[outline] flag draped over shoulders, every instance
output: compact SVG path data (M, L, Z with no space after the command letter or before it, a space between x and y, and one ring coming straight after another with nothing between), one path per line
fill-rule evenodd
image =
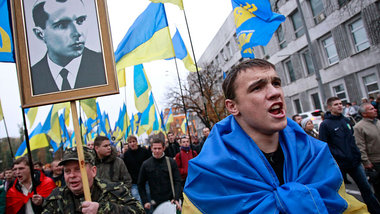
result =
M214 126L199 156L189 162L188 175L184 190L185 199L183 213L252 213L341 213L349 209L365 209L365 205L359 202L356 207L350 205L339 193L342 188L343 180L338 167L332 156L326 143L320 141L310 137L294 122L289 119L287 127L280 132L279 142L284 154L284 184L280 186L279 181L274 171L262 152L254 142L241 128L233 116L229 116Z
M232 0L233 11L236 29L236 32L238 40L238 44L241 50L242 57L250 58L254 58L253 47L260 45L267 45L267 44L278 27L285 19L283 15L272 12L271 7L269 0Z

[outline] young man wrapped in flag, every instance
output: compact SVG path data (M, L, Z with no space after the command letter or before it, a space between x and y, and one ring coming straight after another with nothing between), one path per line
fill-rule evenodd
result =
M184 198L183 213L313 213L348 213L352 211L356 213L367 213L365 205L345 193L344 183L338 166L332 156L326 143L309 136L303 131L299 125L286 117L286 105L280 79L276 72L273 64L261 59L254 59L240 63L230 72L223 83L223 90L226 98L225 105L231 115L215 125L205 143L201 153L195 158L189 161L188 175L184 190Z

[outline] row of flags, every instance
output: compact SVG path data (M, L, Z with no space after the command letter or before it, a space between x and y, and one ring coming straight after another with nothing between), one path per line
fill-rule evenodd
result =
M169 60L175 58L181 59L188 70L192 72L197 71L196 65L188 52L180 34L177 28L173 38L171 38L165 10L163 3L173 3L183 10L183 0L149 0L153 1L134 22L118 46L115 52L116 67L118 74L119 87L126 86L125 76L125 67L134 66L134 91L135 105L138 112L129 119L125 104L120 110L118 119L112 130L108 114L101 112L98 104L95 99L82 100L80 104L86 116L86 121L80 120L81 134L84 138L85 143L95 137L94 128L97 127L97 134L103 135L116 140L121 140L130 134L142 134L168 130L173 120L173 113L171 108L165 122L163 116L156 111L155 103L152 89L142 63L163 59ZM232 0L239 46L243 57L254 58L253 47L259 45L266 45L281 22L285 20L284 16L272 12L269 1L257 0ZM70 134L68 130L70 110L69 103L53 104L44 124L39 123L30 134L31 150L51 145L54 151L61 147L71 147L75 145L74 133ZM13 50L7 0L0 0L0 61L13 62ZM24 109L32 128L37 114L37 108ZM25 144L23 143L16 153L17 157L25 153ZM186 118L181 125L182 131L186 134L187 124ZM0 119L2 119L2 113L0 104ZM63 114L58 113L63 111Z

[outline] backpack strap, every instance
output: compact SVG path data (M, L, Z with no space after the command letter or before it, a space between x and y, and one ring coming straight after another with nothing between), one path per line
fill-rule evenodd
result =
M165 157L169 173L170 180L171 186L173 197L174 198L175 198L175 194L173 181L173 177L171 167L170 161L168 157L167 156Z

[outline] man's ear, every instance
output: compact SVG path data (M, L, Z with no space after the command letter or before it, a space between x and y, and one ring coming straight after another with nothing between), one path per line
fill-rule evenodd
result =
M235 101L230 99L226 99L225 101L225 105L227 109L230 113L231 114L235 116L237 116L239 114L239 110L238 109Z
M44 34L42 28L41 28L37 26L33 28L33 31L37 38L43 41L44 41Z

